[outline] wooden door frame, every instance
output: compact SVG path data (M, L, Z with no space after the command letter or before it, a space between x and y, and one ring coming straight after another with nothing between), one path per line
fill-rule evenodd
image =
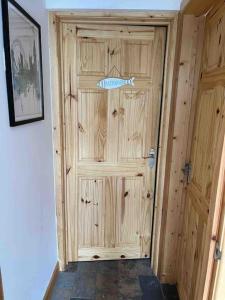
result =
M68 263L66 242L67 236L66 211L67 202L66 191L66 173L64 151L64 133L63 110L62 72L60 63L61 59L60 38L60 32L62 23L91 23L106 24L137 25L162 26L167 26L167 38L163 88L162 107L158 161L158 170L156 180L154 215L152 253L151 265L155 273L158 274L158 265L161 233L163 234L161 225L162 217L164 192L168 183L166 181L167 167L167 158L170 152L171 144L172 112L174 108L174 99L173 95L175 78L174 73L176 46L178 16L178 12L150 11L125 11L121 10L105 11L88 10L78 11L57 11L49 13L49 29L51 64L51 81L52 99L53 121L54 158L55 172L55 189L58 242L58 253L60 269L64 270L67 263Z
M225 242L225 133L224 135L222 156L221 154L219 169L219 178L217 188L217 195L216 200L215 211L213 217L213 221L212 228L213 226L212 235L213 244L212 249L209 255L208 266L208 274L206 284L206 296L210 299L214 299L216 300L215 295L218 287L217 284L218 280L221 275L219 273L221 265L221 261L219 259L218 261L214 260L214 256L215 242L218 242L223 255L224 255L225 247L224 248Z

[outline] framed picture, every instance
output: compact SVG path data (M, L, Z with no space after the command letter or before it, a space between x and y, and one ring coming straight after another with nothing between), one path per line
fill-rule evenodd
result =
M5 63L8 99L10 126L16 126L45 119L44 118L44 105L43 84L42 65L41 42L41 32L40 25L20 6L13 0L2 0L3 31L5 55Z

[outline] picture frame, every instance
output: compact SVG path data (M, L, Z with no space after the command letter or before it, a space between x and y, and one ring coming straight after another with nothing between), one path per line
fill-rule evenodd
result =
M42 59L41 34L41 27L18 3L13 0L1 0L2 6L3 32L4 46L6 79L8 99L9 119L11 127L42 120L44 120L44 101L43 82Z

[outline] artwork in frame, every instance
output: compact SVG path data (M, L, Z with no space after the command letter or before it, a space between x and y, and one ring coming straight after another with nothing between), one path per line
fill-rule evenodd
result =
M13 0L2 0L3 32L5 56L5 63L7 87L9 112L10 126L16 126L42 120L44 119L44 105L43 84L42 65L41 42L41 29L39 24L19 5Z

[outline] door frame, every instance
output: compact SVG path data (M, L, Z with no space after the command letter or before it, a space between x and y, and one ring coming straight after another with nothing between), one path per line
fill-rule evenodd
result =
M213 213L212 236L212 248L209 254L208 267L207 271L208 271L205 290L206 290L205 295L210 299L216 300L216 296L221 296L222 300L222 295L218 294L222 291L219 288L219 284L221 284L223 274L221 270L224 263L224 258L217 260L214 259L215 246L215 242L219 242L218 243L219 248L222 253L222 256L224 256L225 250L225 134L223 137L223 147L221 156L220 160L219 171L219 177L217 187L217 194L214 215Z
M167 189L169 183L166 179L168 170L167 158L169 157L172 143L172 135L173 121L171 117L174 109L174 98L175 74L174 69L176 61L176 56L177 44L176 40L177 36L178 12L174 11L169 12L159 11L134 11L120 10L104 11L88 10L76 11L73 10L69 11L55 11L49 13L49 27L51 78L53 125L54 158L55 176L55 189L58 243L58 254L60 270L64 270L68 262L67 255L67 223L66 216L67 200L66 177L67 172L65 164L64 147L64 131L63 102L62 77L60 39L61 27L63 23L93 23L112 25L110 24L132 25L167 26L167 35L163 87L162 105L160 131L158 159L158 163L156 177L156 184L154 210L153 224L151 265L155 273L158 274L159 253L162 230L162 214L164 206L164 195Z

